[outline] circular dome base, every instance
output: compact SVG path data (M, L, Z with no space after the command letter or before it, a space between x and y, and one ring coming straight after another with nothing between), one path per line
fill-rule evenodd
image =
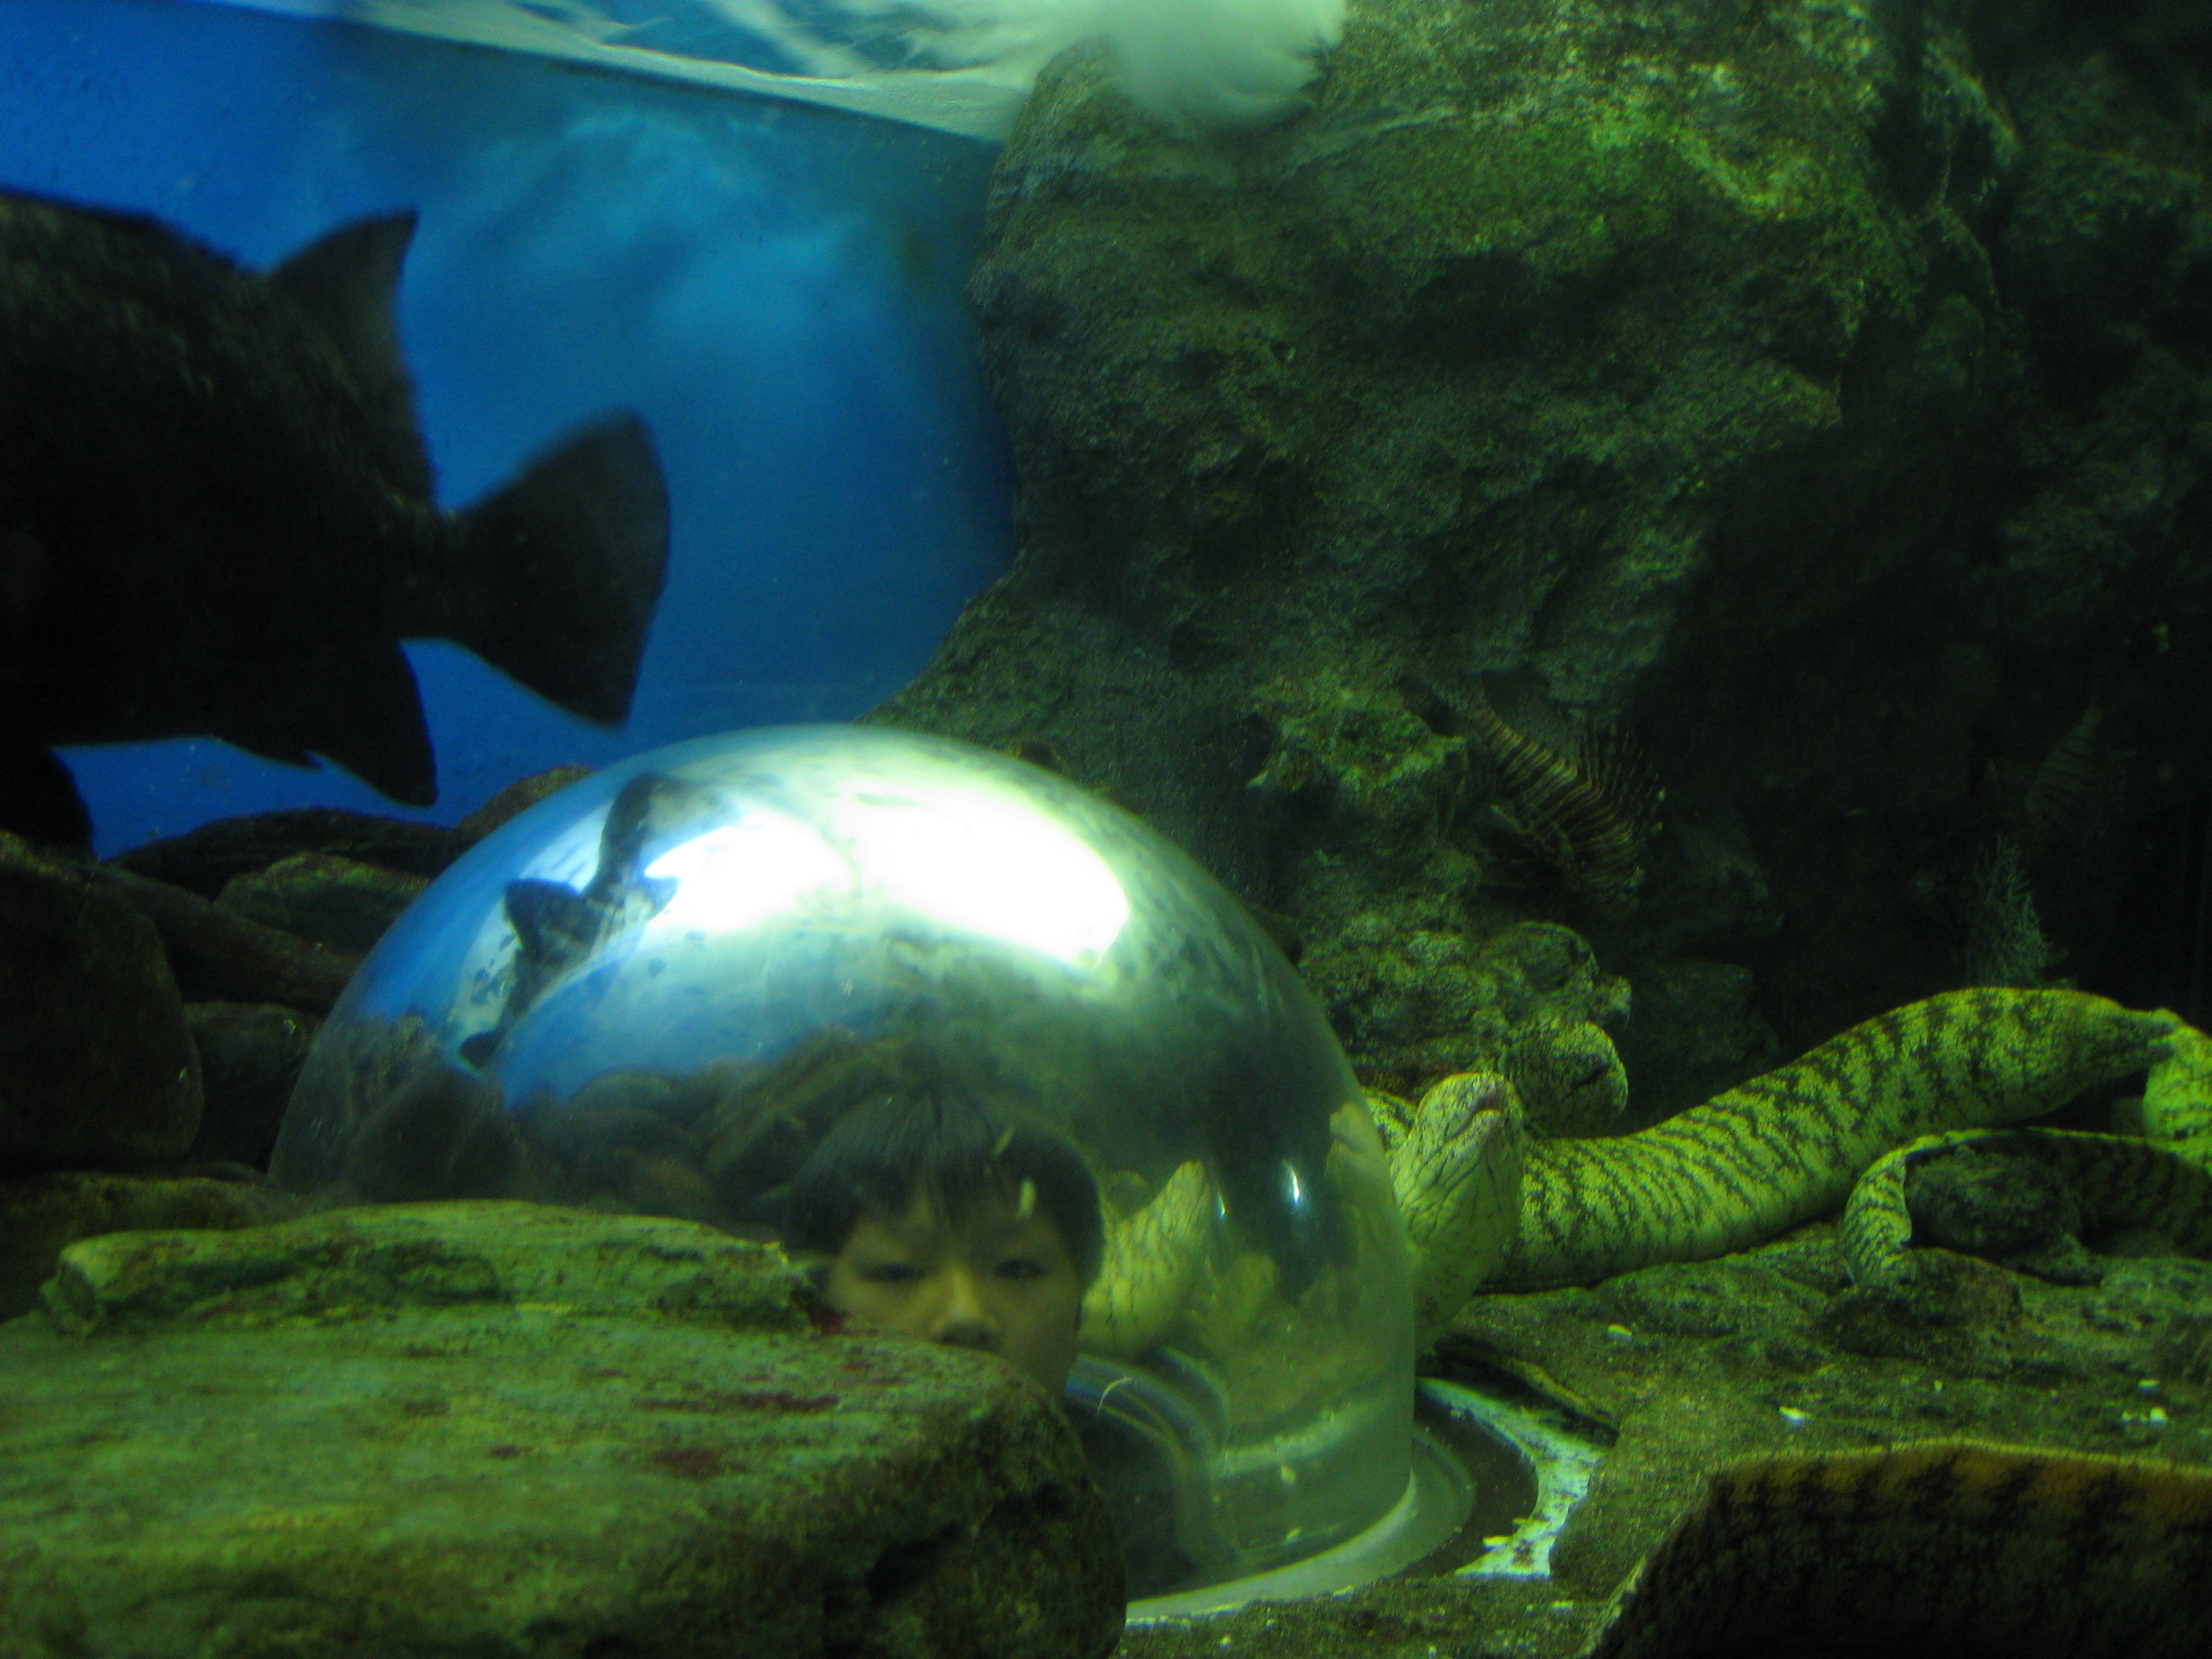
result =
M1132 1600L1127 1622L1140 1625L1228 1612L1253 1601L1336 1594L1394 1575L1547 1577L1550 1551L1570 1512L1585 1492L1601 1450L1551 1413L1440 1379L1423 1379L1419 1385L1412 1473L1401 1502L1373 1526L1329 1550L1279 1570L1218 1582L1196 1589Z

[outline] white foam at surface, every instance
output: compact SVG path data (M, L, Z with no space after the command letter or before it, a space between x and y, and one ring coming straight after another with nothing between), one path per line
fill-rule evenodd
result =
M893 0L674 0L665 11L726 24L793 68L775 72L727 58L659 50L635 43L641 27L589 0L217 0L250 9L328 19L817 104L995 142L1006 137L1039 70L1060 51L1097 35L1111 42L1122 89L1158 121L1187 133L1251 126L1291 114L1341 29L1346 0L940 0L924 7Z

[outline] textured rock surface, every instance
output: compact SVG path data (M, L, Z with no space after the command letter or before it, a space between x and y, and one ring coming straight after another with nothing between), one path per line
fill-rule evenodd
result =
M498 791L478 808L463 818L453 832L456 837L472 843L564 787L590 775L592 769L578 764L567 764L518 780Z
M214 822L182 836L165 838L119 854L109 861L111 866L185 888L208 899L216 898L229 880L301 853L329 854L428 878L440 873L472 844L474 837L454 830L331 808L312 807L241 816Z
M321 1653L717 1656L1091 1656L1109 1649L1121 1622L1119 1549L1058 1408L1008 1367L921 1344L817 1331L800 1312L775 1252L690 1224L498 1203L339 1212L249 1233L121 1234L72 1247L46 1294L50 1314L1 1327L0 1650L16 1656L232 1656Z
M16 1174L78 1165L111 1166L177 1157L190 1145L201 1117L203 1080L178 989L154 925L83 867L39 857L14 837L0 835L0 1173Z
M0 1320L10 1319L37 1308L40 1286L52 1275L61 1249L80 1240L124 1231L159 1229L228 1229L255 1226L289 1218L301 1206L296 1196L275 1193L252 1182L185 1176L156 1177L95 1172L64 1172L0 1182Z
M326 946L356 954L365 954L429 883L428 878L326 854L302 853L286 857L261 870L233 877L225 884L217 902L249 919Z
M319 1022L299 1011L273 1004L206 1002L186 1005L186 1018L202 1065L205 1103L199 1130L185 1156L193 1162L227 1162L264 1169L292 1090Z
M1620 972L1670 981L1642 1015L1638 1113L1694 1099L1875 1011L1961 981L1991 838L2013 836L2065 972L2149 1006L2171 1000L2179 867L2207 776L2198 698L2212 671L2212 566L2203 555L2212 268L2203 37L2135 3L2096 24L2058 9L1381 0L1352 8L1310 115L1234 145L1184 145L1147 128L1080 55L1048 72L1001 160L971 294L1020 467L1018 563L881 718L1001 744L1045 738L1072 775L1135 805L1255 902L1287 915L1357 1061L1418 1068L1458 1034L1452 975L1504 921L1539 915L1583 927ZM1557 747L1586 713L1636 727L1668 794L1640 911L1623 921L1590 916L1498 821L1498 780L1453 701L1476 678L1508 720Z
M1923 1252L1949 1291L1875 1311L1844 1274L1833 1229L1824 1223L1736 1258L1642 1270L1593 1288L1475 1298L1435 1359L1433 1369L1512 1393L1518 1376L1545 1378L1549 1398L1572 1402L1613 1443L1553 1553L1555 1576L1547 1582L1401 1578L1340 1597L1260 1607L1220 1620L1131 1631L1120 1650L1124 1659L1206 1659L1245 1652L1277 1659L1566 1658L1578 1651L1616 1584L1695 1498L1708 1471L1755 1454L1855 1450L1920 1438L1973 1438L2106 1454L2144 1453L2197 1468L2212 1466L2212 1264L2165 1256L2104 1256L2101 1285L2057 1285L1969 1259ZM1942 1578L1947 1563L1931 1556L1901 1569ZM1836 1652L1856 1655L1844 1630Z
M249 919L185 888L119 868L102 866L95 878L110 891L129 902L154 922L161 936L179 985L193 1000L273 1002L319 1014L327 1012L344 988L360 959Z

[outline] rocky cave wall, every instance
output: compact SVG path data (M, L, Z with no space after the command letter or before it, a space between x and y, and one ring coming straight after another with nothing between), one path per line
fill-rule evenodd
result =
M2184 1001L2212 739L2212 27L2197 8L2142 0L2090 16L2057 4L1600 0L1374 0L1356 6L1306 115L1236 141L1191 142L1146 125L1083 52L1048 70L998 167L971 298L1019 471L1017 565L967 612L928 671L873 718L1036 752L1145 814L1287 928L1356 1063L1401 1081L1478 1060L1502 979L1527 988L1526 921L1564 921L1633 986L1633 1016L1616 1030L1644 1119L1706 1095L1879 1009L1976 978L2074 981L2138 1002ZM1635 908L1595 905L1513 831L1511 790L1467 716L1472 699L1562 751L1581 726L1633 732L1665 794Z

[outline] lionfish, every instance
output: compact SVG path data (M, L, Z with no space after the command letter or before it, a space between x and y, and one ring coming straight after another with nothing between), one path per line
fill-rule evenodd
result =
M1642 848L1659 827L1658 808L1664 794L1630 735L1608 726L1579 722L1571 750L1564 754L1511 727L1479 696L1451 699L1490 753L1511 803L1503 814L1568 884L1607 914L1621 916L1634 909L1644 874L1638 861Z

